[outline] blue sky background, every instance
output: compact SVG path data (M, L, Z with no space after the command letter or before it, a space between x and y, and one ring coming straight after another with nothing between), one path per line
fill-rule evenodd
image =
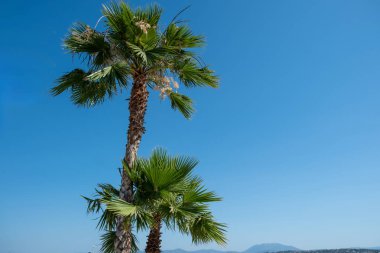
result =
M195 31L207 36L208 46L200 52L203 57L220 75L221 87L216 90L204 88L184 91L196 101L197 114L188 122L169 108L168 101L160 101L157 94L151 94L146 122L147 128L139 154L146 156L157 146L166 147L170 152L196 156L201 162L197 170L209 187L224 197L224 201L213 206L217 217L228 224L228 250L243 250L256 243L279 242L305 249L380 245L380 98L380 2L339 0L302 1L177 1L161 0L160 5L165 8L163 23L167 23L179 10L191 3L191 7L184 15ZM96 222L85 214L85 203L80 195L90 195L97 182L109 182L117 185L119 181L117 170L124 151L128 115L126 98L128 93L93 109L78 108L71 104L66 94L55 99L48 94L57 76L81 64L61 49L62 39L72 23L79 20L94 25L100 16L101 0L64 1L2 1L0 77L0 253L76 253L96 250L98 243L98 234L95 229ZM165 249L179 248L194 249L189 239L165 232L163 245ZM133 6L148 3L144 1L131 1ZM214 244L197 248L217 248Z

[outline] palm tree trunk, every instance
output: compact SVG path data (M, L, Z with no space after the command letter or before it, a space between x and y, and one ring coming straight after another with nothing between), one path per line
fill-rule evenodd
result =
M149 93L146 86L146 77L141 75L134 76L134 81L129 102L129 124L127 136L126 152L124 159L129 168L131 168L137 156L137 153L142 136L145 132L144 123L145 114L146 112ZM132 243L131 226L124 217L118 217L116 230L115 253L131 253ZM121 182L120 198L128 202L132 202L133 195L133 185L127 173L123 170Z
M148 238L145 251L147 253L161 253L161 218L157 213L154 217L154 219L155 223L153 227L151 227L148 237Z

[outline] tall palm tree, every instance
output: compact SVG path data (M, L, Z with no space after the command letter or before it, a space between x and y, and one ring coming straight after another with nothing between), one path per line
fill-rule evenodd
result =
M129 99L129 122L124 160L128 167L132 167L143 135L145 131L144 124L145 116L149 94L148 88L159 91L161 98L169 97L172 109L178 109L186 118L190 118L193 111L192 100L188 97L178 92L179 82L186 87L207 86L218 87L218 79L210 69L202 64L193 49L204 46L204 38L198 35L194 35L188 26L176 20L177 16L163 30L159 23L163 9L156 6L133 10L124 1L118 4L114 3L107 6L103 5L104 31L98 31L85 24L80 23L73 26L64 41L64 46L69 52L82 58L87 64L86 69L75 69L65 74L58 79L58 85L52 89L53 95L58 95L67 90L71 92L71 98L74 104L85 106L94 106L130 87L131 91ZM115 245L116 253L130 253L131 245L131 239L130 226L123 217L118 217ZM127 173L123 172L121 181L120 198L128 202L132 202L132 183Z
M224 233L225 225L215 221L209 209L209 202L221 200L214 193L205 189L200 178L192 175L191 173L198 161L188 157L171 157L167 155L165 151L157 148L149 159L140 159L136 162L133 170L127 169L129 174L135 185L134 198L133 203L129 203L119 198L115 189L107 185L100 185L101 189L97 191L98 196L96 200L87 198L90 212L99 211L101 203L107 204L106 208L102 210L102 215L99 220L99 224L112 223L112 218L116 215L121 215L125 217L139 229L143 229L150 228L145 251L148 253L159 253L161 246L161 228L163 223L170 229L176 229L182 233L190 235L194 243L204 243L214 241L223 245L226 241ZM102 249L109 249L110 241L113 239L112 232L108 232L105 236L102 237L103 245Z

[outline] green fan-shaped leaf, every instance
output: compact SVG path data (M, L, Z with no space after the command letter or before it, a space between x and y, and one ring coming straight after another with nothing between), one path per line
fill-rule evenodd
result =
M188 97L184 95L178 93L172 92L171 94L170 92L169 98L171 103L171 107L176 110L180 111L183 116L188 119L192 117L191 116L194 111L192 100Z

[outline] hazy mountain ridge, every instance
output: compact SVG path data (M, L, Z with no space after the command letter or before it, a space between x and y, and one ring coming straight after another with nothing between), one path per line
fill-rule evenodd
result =
M309 250L291 251L279 251L275 253L380 253L380 250L374 249L355 248L350 248L346 249L329 249L313 250Z
M209 249L209 250L205 249L199 250L189 251L181 249L167 250L162 251L165 253L275 253L333 253L380 253L380 247L371 247L367 248L359 247L355 248L339 249L330 249L308 250L304 250L291 246L278 243L267 243L255 245L251 247L244 251L225 251Z
M266 244L261 244L255 245L251 247L244 251L242 252L247 253L260 253L271 252L290 251L303 251L300 249L292 246L276 243L264 243Z
M266 244L261 244L255 245L251 247L244 251L224 251L209 249L196 250L192 251L183 250L183 249L165 250L162 252L167 253L263 253L270 252L289 251L293 251L291 250L297 251L301 251L301 250L295 247L281 244L277 243L264 243Z

